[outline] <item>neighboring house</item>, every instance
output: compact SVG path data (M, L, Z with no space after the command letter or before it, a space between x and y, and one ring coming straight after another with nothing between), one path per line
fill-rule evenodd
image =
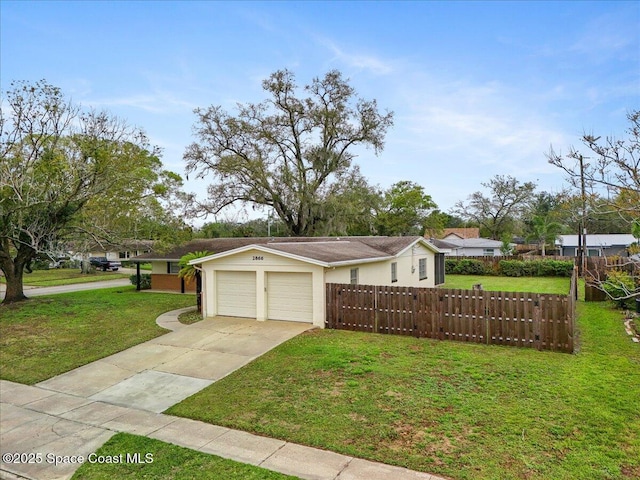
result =
M452 238L456 237L461 239L474 238L480 238L480 229L476 227L465 227L463 228L445 228L442 235L442 239Z
M482 238L460 238L451 233L447 238L439 240L431 238L431 242L449 256L502 256L501 249L503 245L501 241Z
M628 247L637 241L631 234L586 234L586 246L587 256L611 256L615 255L628 256ZM559 235L556 244L560 249L563 256L578 256L579 235Z
M439 249L422 237L296 237L292 238L223 238L191 241L164 256L142 255L133 260L152 263L152 289L185 289L177 275L179 258L189 252L209 251L213 254L190 262L202 270L203 316L219 315L308 322L323 328L325 319L325 284L330 283L348 283L368 285L431 287L444 282L444 255Z
M89 252L73 251L79 247L75 245L70 245L72 259L81 261L85 258L94 257L105 257L109 260L114 261L119 261L128 260L133 257L152 252L154 241L150 240L127 240L118 245L101 246L95 244L88 247Z
M432 229L428 229L425 233L425 238L429 238L446 239L447 237L464 239L465 238L480 238L480 229L477 227L461 227L459 228L446 228L441 231L436 231Z

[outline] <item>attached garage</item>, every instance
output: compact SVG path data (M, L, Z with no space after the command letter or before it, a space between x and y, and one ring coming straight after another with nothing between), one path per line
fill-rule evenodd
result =
M305 322L313 322L313 296L312 273L280 272L267 272L267 318L273 320L281 320Z
M218 314L222 316L247 317L256 317L256 273L249 271L216 271L216 277Z
M443 255L438 249L421 237L363 237L319 238L284 238L210 239L210 244L200 249L217 253L191 261L201 271L202 287L202 312L204 317L229 316L254 318L259 321L272 320L307 322L322 328L325 323L326 299L326 284L356 282L368 285L381 285L433 287L439 277L435 275L436 255Z

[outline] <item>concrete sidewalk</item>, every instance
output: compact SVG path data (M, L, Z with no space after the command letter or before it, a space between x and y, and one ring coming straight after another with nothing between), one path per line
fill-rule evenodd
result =
M5 381L0 381L2 400L0 404L0 425L3 460L0 467L0 478L3 472L26 478L45 480L70 478L78 467L77 463L51 464L54 458L74 455L86 458L117 432L125 432L149 437L188 448L310 480L383 480L392 479L421 480L444 480L437 476L364 460L327 451L182 418L123 407ZM5 463L5 453L42 453L43 463Z
M246 364L277 345L310 328L310 324L231 318L210 318L186 327L177 321L177 314L188 308L159 316L157 323L176 331L32 386L0 380L0 450L3 455L0 467L0 479L11 475L42 480L71 478L79 463L52 464L50 458L80 455L86 458L117 432L126 432L145 436L306 479L367 480L390 479L437 479L441 477L376 463L313 448L195 421L161 414L166 409ZM42 463L11 463L4 457L8 454L42 453Z

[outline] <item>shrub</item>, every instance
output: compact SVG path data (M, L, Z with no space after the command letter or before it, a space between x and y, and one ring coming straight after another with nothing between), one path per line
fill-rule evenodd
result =
M524 262L517 260L503 260L499 262L500 268L502 275L512 277L519 277L525 275L524 270Z
M445 272L448 273L466 275L483 275L488 273L488 269L486 269L484 263L478 260L462 258L458 260L445 260ZM451 262L450 265L451 271L447 271L447 262Z
M621 271L613 270L608 272L606 281L602 285L605 291L612 300L621 308L625 308L632 303L636 303L634 299L622 298L634 292L636 287L634 280L627 272Z
M140 288L143 289L151 289L151 275L149 274L141 274ZM130 282L134 285L137 285L137 276L135 275L130 275L129 280L130 278Z
M450 274L473 275L499 275L511 277L536 276L553 276L570 277L573 271L574 265L573 261L547 259L537 260L515 260L485 261L461 257L459 258L449 258L445 259L445 273Z
M453 274L454 272L455 267L457 264L457 260L446 258L445 259L445 274Z
M505 276L513 277L532 276L557 276L570 277L572 273L574 265L572 261L544 260L521 261L519 260L503 260L499 262L500 268L500 273Z

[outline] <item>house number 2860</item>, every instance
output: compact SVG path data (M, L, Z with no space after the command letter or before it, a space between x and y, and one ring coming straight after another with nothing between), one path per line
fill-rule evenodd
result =
M253 256L252 260L253 259L255 261L260 261L264 260L264 257L262 256Z

